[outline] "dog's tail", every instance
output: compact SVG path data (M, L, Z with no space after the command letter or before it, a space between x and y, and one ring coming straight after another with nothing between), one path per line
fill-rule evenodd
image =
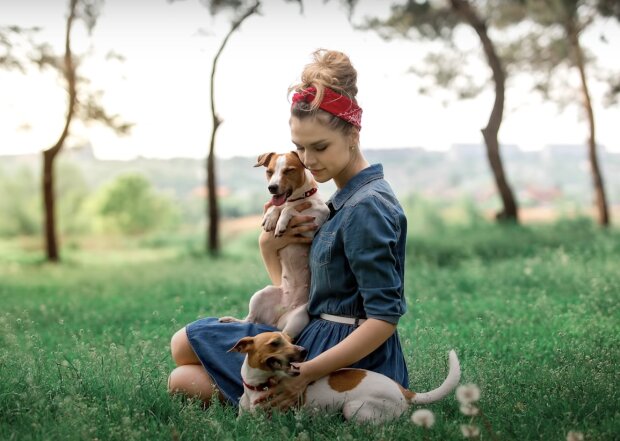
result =
M460 370L460 364L457 356L454 350L449 351L449 372L443 383L437 388L428 392L422 393L416 393L411 402L417 404L425 404L437 401L443 398L455 389L459 382L461 373Z

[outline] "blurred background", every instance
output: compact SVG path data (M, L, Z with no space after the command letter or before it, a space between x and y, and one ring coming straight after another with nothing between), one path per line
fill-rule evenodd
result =
M262 169L252 167L259 153L293 150L288 128L290 100L286 93L318 47L347 52L358 71L359 101L364 110L361 146L370 162L383 162L386 176L410 215L410 224L416 232L493 222L537 223L581 216L607 228L620 218L620 110L617 100L620 89L620 3L614 0L346 1L217 1L25 0L0 4L0 255L9 258L58 260L62 253L177 247L191 253L219 253L227 236L257 228L267 193ZM326 198L336 189L328 183L320 188Z
M462 439L463 427L489 431L485 439L618 439L620 267L620 0L0 0L0 440L194 440ZM407 419L375 427L343 425L340 416L276 415L272 419L238 418L235 409L168 396L165 380L175 365L170 355L170 336L198 317L246 314L249 295L269 283L257 245L263 203L269 199L263 168L253 168L259 154L291 150L289 89L318 47L345 51L358 71L358 103L364 108L360 146L371 163L380 162L408 217L405 287L408 314L398 323L413 390L427 390L443 381L447 351L455 347L462 362L462 383L475 383L483 390L479 417L461 415L453 398L430 405L438 423L423 433ZM319 186L325 199L335 191L332 183Z

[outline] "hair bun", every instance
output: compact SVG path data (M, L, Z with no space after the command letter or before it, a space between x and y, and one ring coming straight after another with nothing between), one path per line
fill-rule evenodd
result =
M356 102L357 88L357 72L353 66L348 56L342 52L323 49L318 49L312 53L312 62L306 65L301 75L301 83L290 87L289 91L298 91L314 86L317 90L317 97L320 99L323 95L324 88L327 87L347 97Z

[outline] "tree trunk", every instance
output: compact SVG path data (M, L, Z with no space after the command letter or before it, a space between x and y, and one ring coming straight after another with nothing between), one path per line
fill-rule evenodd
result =
M595 200L598 217L598 223L604 227L608 227L610 223L610 216L606 199L604 184L602 174L599 167L597 156L597 149L595 135L595 124L593 110L586 77L584 56L580 45L578 32L574 22L573 23L570 18L566 20L565 29L574 57L575 64L579 72L583 96L583 105L586 112L590 131L590 135L588 139L589 153L589 157L595 194Z
M43 175L42 180L44 208L44 229L47 260L51 262L59 262L59 255L56 226L55 207L54 180L54 160L62 148L69 131L70 124L74 114L76 101L76 90L75 69L73 62L70 44L70 39L71 31L76 12L77 0L71 0L69 13L66 26L64 65L69 97L68 107L64 128L56 144L47 150L43 151Z
M518 207L512 191L506 179L499 149L498 134L503 117L505 89L505 74L493 44L488 35L486 24L478 15L468 0L451 0L452 7L475 31L479 37L492 72L495 85L495 99L492 111L487 126L481 130L486 146L488 159L503 205L503 210L496 214L496 220L518 222Z
M207 252L213 256L218 256L220 249L218 228L219 224L219 211L218 207L215 168L215 140L216 132L222 122L215 110L214 97L214 79L218 60L225 46L233 32L241 25L243 21L253 14L257 12L261 2L257 2L247 10L237 21L233 22L230 30L224 39L219 49L214 58L212 68L210 80L211 108L213 128L211 135L209 151L206 163L207 173L207 189L208 193L207 204L208 228L207 237Z
M214 256L219 254L220 247L218 230L219 220L219 213L216 190L215 161L214 149L215 143L215 136L217 129L221 122L217 115L213 112L213 128L211 137L209 153L207 159L207 187L208 191L207 206L208 223L207 248L208 252Z

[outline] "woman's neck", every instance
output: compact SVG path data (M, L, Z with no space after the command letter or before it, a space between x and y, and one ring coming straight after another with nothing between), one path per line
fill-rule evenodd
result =
M370 165L361 152L358 149L347 165L339 175L333 178L336 185L338 189L344 188L351 178L352 178L364 169L370 166Z

